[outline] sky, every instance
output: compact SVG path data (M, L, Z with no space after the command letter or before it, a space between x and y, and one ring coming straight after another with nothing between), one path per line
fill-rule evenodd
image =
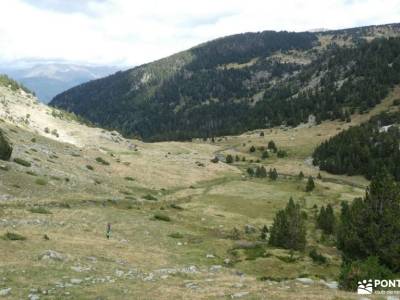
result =
M0 0L0 63L21 60L31 61L50 60L60 60L88 64L132 66L149 62L189 48L206 41L231 34L253 31L272 30L302 31L319 28L337 29L368 25L400 22L400 0L234 0L90 0Z

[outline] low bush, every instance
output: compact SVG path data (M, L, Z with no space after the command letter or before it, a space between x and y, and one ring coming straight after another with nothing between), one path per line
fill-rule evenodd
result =
M327 262L327 258L321 254L316 251L316 249L312 249L309 253L310 258L314 261L313 262L320 264L325 264Z
M106 166L110 165L110 163L102 158L101 157L97 157L96 160L97 162L103 165L108 165Z
M5 240L26 240L26 237L23 236L19 234L10 232L6 232L8 233L4 234L2 238Z
M153 201L157 201L158 199L152 195L150 194L148 194L142 197L146 200Z
M173 203L169 206L172 208L178 210L184 210L184 208L176 204Z
M177 232L169 234L169 237L177 239L180 239L184 237L181 233Z
M43 207L34 207L28 210L32 213L45 214L52 214L50 213L52 212L47 209Z
M20 165L27 167L31 167L31 163L30 162L20 158L14 158L14 162Z
M168 222L172 221L170 220L172 219L168 216L164 214L159 213L155 213L157 214L154 214L154 219L157 220Z

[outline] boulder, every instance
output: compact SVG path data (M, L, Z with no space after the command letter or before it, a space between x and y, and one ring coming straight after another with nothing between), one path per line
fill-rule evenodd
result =
M11 288L3 288L5 289L0 289L0 295L1 297L8 296L11 292Z
M45 252L41 254L39 258L42 260L49 260L60 261L64 261L66 259L65 256L58 252L53 250L46 250Z

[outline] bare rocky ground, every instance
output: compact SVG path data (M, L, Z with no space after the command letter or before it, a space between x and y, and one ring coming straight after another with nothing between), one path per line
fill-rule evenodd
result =
M341 201L351 201L354 197L363 195L367 181L361 177L333 176L322 172L322 180L316 180L317 188L311 194L304 191L305 182L295 177L301 169L306 175L317 175L319 171L307 162L314 146L328 137L366 119L368 115L354 116L351 124L330 122L310 127L305 125L294 129L281 128L255 131L236 136L218 138L215 142L198 140L185 143L171 142L147 144L137 140L126 140L117 133L80 124L74 116L45 106L29 95L0 86L0 126L14 145L11 161L0 161L0 293L0 299L273 299L362 299L355 294L338 290L336 281L341 259L333 242L324 238L314 225L315 205L331 203L337 211ZM276 211L284 207L290 196L301 203L309 217L307 250L303 253L272 248L259 238L262 225L271 225ZM249 146L265 146L272 138L289 156L281 159L274 156L259 162L261 152L249 153ZM250 179L244 170L258 164L277 168L280 175L276 183L265 179ZM321 265L312 261L308 254L310 248L316 248L329 259L327 264ZM231 164L210 162L216 154L224 157L229 153L240 156L240 160ZM397 88L388 99L370 114L387 109L399 92ZM111 238L106 240L105 229L107 222L112 224ZM23 240L4 239L7 233L19 234ZM30 167L15 163L15 157L30 162ZM235 227L238 236L232 236ZM375 296L368 299L381 299Z

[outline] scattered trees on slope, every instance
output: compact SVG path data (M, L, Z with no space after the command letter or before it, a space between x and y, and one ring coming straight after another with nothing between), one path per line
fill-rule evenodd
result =
M273 246L280 247L287 249L298 250L304 250L306 243L306 233L305 220L300 208L300 204L295 204L291 197L285 209L279 211L276 215L272 226L270 230L270 235L269 244Z

